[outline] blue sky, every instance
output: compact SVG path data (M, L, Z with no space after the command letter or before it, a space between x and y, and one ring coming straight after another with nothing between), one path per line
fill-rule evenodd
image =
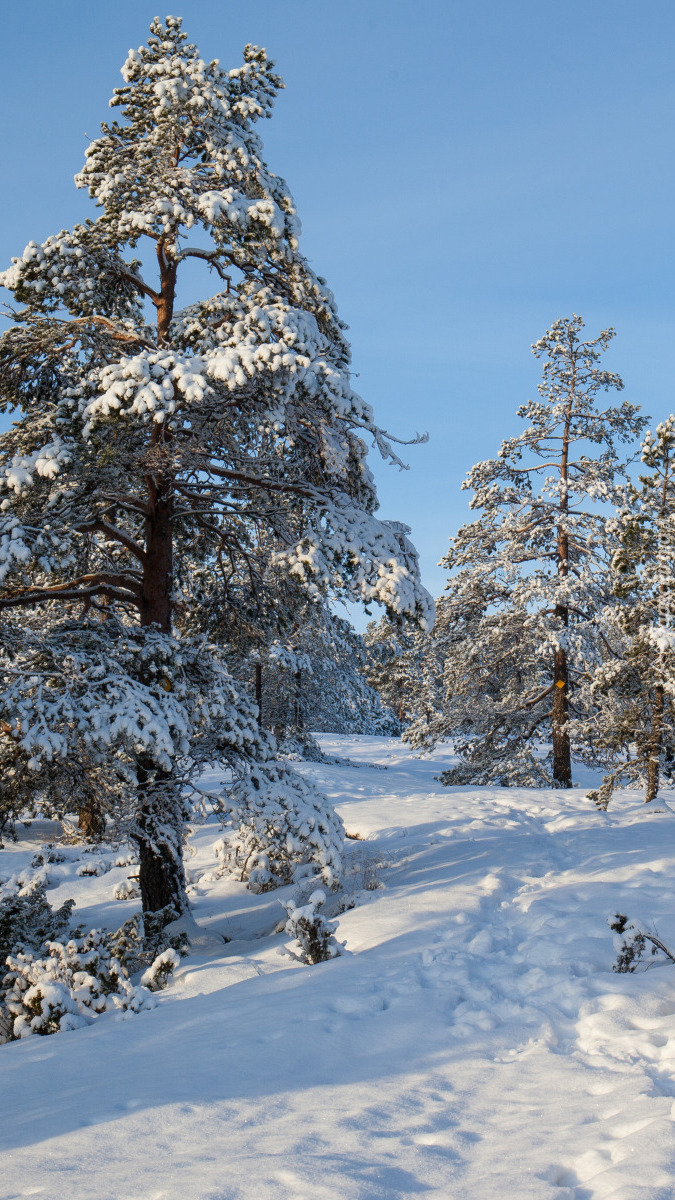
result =
M384 515L410 523L428 588L438 595L445 576L436 564L468 509L460 481L473 462L494 455L502 438L517 430L516 407L535 393L539 370L529 346L557 317L581 312L592 334L611 324L618 332L607 364L624 375L626 396L658 420L675 408L673 157L675 5L665 0L640 5L622 0L568 0L563 6L529 0L339 0L255 0L186 1L173 9L204 56L235 66L246 41L266 45L287 85L272 119L261 127L271 167L289 181L304 225L303 249L333 289L351 334L359 390L373 405L382 426L402 437L428 430L430 443L407 451L411 471L401 474L374 462ZM71 225L91 210L71 184L88 140L96 135L128 48L144 41L155 8L130 0L104 6L81 2L29 0L3 12L4 55L0 89L3 175L0 261L3 265L26 244Z

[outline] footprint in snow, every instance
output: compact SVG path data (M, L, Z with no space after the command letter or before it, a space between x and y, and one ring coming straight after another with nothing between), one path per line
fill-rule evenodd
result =
M330 1004L331 1010L341 1015L355 1019L361 1019L385 1010L389 1007L389 1000L381 993L376 993L370 996L358 996L342 995L334 997Z

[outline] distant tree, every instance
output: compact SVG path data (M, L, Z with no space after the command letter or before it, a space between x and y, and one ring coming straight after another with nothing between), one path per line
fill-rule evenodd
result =
M367 653L363 639L348 621L334 614L326 603L308 601L297 611L294 625L285 639L275 640L267 649L262 668L262 721L281 741L288 740L314 756L318 749L310 731L362 734L381 733L392 727L378 695L364 677Z
M592 340L582 340L583 321L577 316L557 321L533 347L535 356L544 360L540 399L522 406L518 415L529 423L521 433L503 442L497 458L477 464L463 485L474 490L471 508L480 510L480 517L460 530L443 562L452 573L439 612L433 640L445 664L445 697L441 713L429 728L418 721L409 732L413 745L432 743L440 737L454 737L462 763L444 776L445 782L489 782L572 786L569 718L576 683L598 654L595 618L606 596L608 556L604 503L616 497L615 480L624 469L616 445L631 441L645 424L634 405L597 406L599 393L623 388L621 378L597 365L614 334L608 329ZM551 770L537 753L538 743L552 741Z
M426 631L384 616L377 622L369 622L364 639L367 652L365 674L369 683L379 695L382 702L396 718L399 733L414 721L419 721L421 727L429 726L435 714L438 702L441 671L435 652L436 644Z
M310 596L332 590L426 621L431 601L420 585L415 552L398 527L379 520L364 438L373 439L385 457L398 461L389 441L350 385L349 350L331 293L299 253L296 208L285 182L266 167L255 123L268 115L281 84L263 50L248 45L241 65L229 71L202 60L174 17L153 21L148 44L130 52L111 103L121 114L89 148L77 182L96 201L98 217L28 247L1 279L15 296L14 323L0 343L0 409L20 414L0 445L0 611L26 614L27 637L7 618L0 709L5 767L32 779L36 804L44 781L62 765L89 760L133 799L132 834L139 846L143 910L175 915L186 907L181 848L189 784L209 762L232 770L239 816L269 790L277 814L285 793L291 810L309 786L273 765L274 746L258 727L254 704L227 673L220 650L185 632L200 590L227 602L229 580L248 571L255 589L257 545L266 537L277 568L298 580ZM218 279L220 292L177 311L178 280L187 261L206 266ZM5 810L13 811L19 794L10 788ZM137 249L149 250L145 272Z
M672 573L675 556L675 419L672 415L644 438L641 458L648 470L626 486L623 505L609 529L617 544L612 563L613 594L603 613L604 655L587 683L587 720L581 724L582 735L609 768L600 788L590 794L600 807L606 808L617 783L643 783L646 803L657 797L662 772L672 774L675 743L675 580Z

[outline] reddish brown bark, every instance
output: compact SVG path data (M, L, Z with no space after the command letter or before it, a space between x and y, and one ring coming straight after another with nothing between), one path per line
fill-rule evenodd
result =
M158 425L153 432L149 454L149 468L147 476L147 508L145 522L145 554L143 566L140 612L141 626L155 625L164 633L172 633L174 487L161 453L170 436L164 426ZM169 919L186 909L185 883L180 855L180 830L176 830L175 839L157 836L163 820L158 820L157 805L162 783L162 774L154 764L139 760L137 767L140 800L136 835L139 851L139 878L143 912L151 914L165 909ZM157 249L160 272L160 293L155 302L157 307L157 337L159 346L166 343L175 300L176 264L166 253L166 245L160 241ZM166 775L166 789L174 787L171 777Z
M554 653L554 664L552 720L553 764L553 780L557 787L572 787L571 752L568 726L569 714L569 670L566 650L559 646ZM573 371L570 388L562 440L560 471L560 496L559 505L561 520L558 526L556 551L558 576L560 580L566 579L569 572L569 542L566 524L568 509L568 476L571 412L577 375ZM569 620L569 610L566 604L556 604L555 615L563 627L567 627Z

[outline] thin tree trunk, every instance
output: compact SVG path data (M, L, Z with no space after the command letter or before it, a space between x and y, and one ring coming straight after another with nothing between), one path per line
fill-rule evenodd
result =
M258 722L261 727L262 725L263 686L262 679L262 663L255 663L255 695L258 712Z
M554 655L554 684L552 729L553 751L553 777L555 785L561 787L572 787L571 754L570 741L567 726L569 710L568 691L569 682L567 656L565 650L558 648Z
M665 694L665 690L662 684L658 684L654 690L654 702L647 768L647 785L645 797L645 803L651 802L658 795L660 771L660 759L662 747L662 738Z
M568 788L572 786L571 751L568 726L569 712L569 668L566 650L559 646L554 653L554 664L552 720L553 766L553 781L556 786ZM566 531L559 527L557 545L559 578L566 578L568 573L568 539ZM555 608L555 615L564 628L568 626L569 618L568 606L559 604Z
M78 811L78 831L89 841L100 841L105 833L106 825L105 816L102 809L94 796L92 794Z
M571 751L568 726L569 712L569 668L566 650L559 646L554 653L554 684L552 714L553 780L556 786L568 788L572 786ZM576 379L574 373L570 385L569 399L562 441L560 473L561 488L559 505L561 518L557 531L557 544L556 548L558 579L567 579L569 572L569 541L566 523L568 508L568 473L571 415L571 409ZM569 610L566 604L555 604L555 615L565 629L569 622Z
M665 688L661 682L655 686L650 738L648 745L647 780L645 804L655 799L658 793L660 778L660 763L663 746L663 732L665 708ZM668 491L670 480L670 454L664 461L660 511L660 518L662 523L667 520ZM659 587L659 623L662 628L666 628L669 621L669 613L668 590L662 578ZM659 549L659 564L662 565L661 543Z
M294 725L296 730L300 732L304 731L304 718L302 698L302 669L296 670L295 679L294 716Z

